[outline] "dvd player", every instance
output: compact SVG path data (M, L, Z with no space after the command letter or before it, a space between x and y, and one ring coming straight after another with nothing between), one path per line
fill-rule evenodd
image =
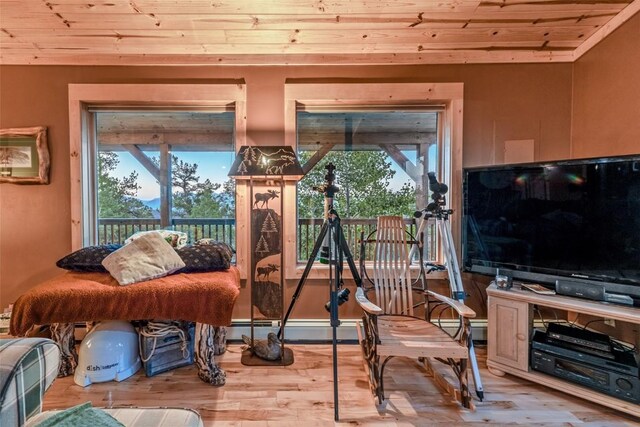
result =
M589 348L604 352L610 353L612 349L610 337L607 335L599 333L576 327L568 326L557 323L549 323L547 330L547 334L548 338L569 343L570 344Z

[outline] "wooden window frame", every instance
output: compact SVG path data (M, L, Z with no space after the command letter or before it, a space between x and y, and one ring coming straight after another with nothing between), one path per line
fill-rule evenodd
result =
M338 107L376 105L404 105L443 106L441 132L441 146L443 151L450 154L442 157L442 162L439 169L441 179L449 185L448 204L455 211L450 221L454 242L458 242L457 251L460 259L460 237L462 177L463 107L464 83L285 83L285 144L297 149L297 112L300 105L307 106ZM299 279L305 266L297 261L297 221L296 182L285 184L284 196L285 210L283 214L285 275L287 279ZM309 278L316 279L328 279L330 269L325 265L316 265L311 271ZM345 269L345 277L350 277L349 270Z
M146 108L178 106L183 107L221 107L233 105L235 112L235 147L246 145L246 85L242 82L219 84L68 84L69 106L70 158L71 193L71 244L74 251L93 243L97 232L96 195L94 190L96 185L95 168L89 166L94 161L96 146L92 143L95 132L95 126L89 106L133 106ZM236 264L240 271L242 279L246 277L245 264L248 248L243 242L249 241L248 214L245 209L246 187L238 184L237 188L236 217Z

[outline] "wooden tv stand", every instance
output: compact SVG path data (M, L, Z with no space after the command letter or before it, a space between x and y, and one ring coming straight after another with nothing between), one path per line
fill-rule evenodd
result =
M529 366L530 341L533 331L533 306L548 307L576 313L582 313L640 325L640 309L556 295L543 295L522 289L516 285L510 290L500 290L492 283L487 289L488 297L488 347L487 366L491 373L500 376L508 373L564 392L571 395L589 400L608 407L640 417L640 405L613 397L562 379L531 370ZM640 343L640 332L636 338Z

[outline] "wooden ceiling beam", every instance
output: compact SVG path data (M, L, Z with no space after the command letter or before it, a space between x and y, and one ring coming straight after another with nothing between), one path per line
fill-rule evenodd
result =
M370 30L434 29L486 27L515 28L537 26L553 27L579 24L585 26L602 25L616 15L623 5L618 9L594 9L592 4L585 4L583 9L568 10L502 11L497 16L495 12L472 12L458 13L444 12L392 14L325 15L265 14L236 14L226 15L177 13L148 15L131 13L103 13L99 15L83 13L65 13L63 19L52 11L40 12L29 12L3 8L2 12L3 16L2 28L9 30L40 30L44 28L86 30L180 30L184 31L217 30Z
M390 0L383 2L373 2L365 0L352 0L340 2L302 2L298 0L251 0L247 1L227 0L213 2L209 0L135 0L135 2L111 0L92 0L90 4L83 0L57 0L53 2L44 2L36 0L3 0L4 7L21 8L26 12L44 12L49 11L60 14L71 13L82 13L99 15L105 13L124 13L146 15L177 13L226 15L233 14L254 14L265 10L270 14L291 14L344 15L363 13L394 14L398 13L441 12L472 12L480 5L480 0L447 0L422 2L418 4L401 0Z
M327 30L310 29L306 30L193 30L189 31L157 29L149 30L78 29L70 28L56 29L46 28L37 30L31 29L12 29L8 42L27 42L34 43L43 48L55 43L66 44L72 47L91 45L116 45L120 47L130 44L138 46L144 45L165 44L173 45L192 44L205 46L226 45L307 45L356 44L360 46L404 44L417 45L439 45L451 43L479 43L483 42L504 43L558 41L573 41L597 30L597 25L576 25L564 27L560 26L550 27L539 25L520 28L504 28L499 26L438 29L378 29L345 31L339 28ZM2 33L1 38L6 39L6 33Z
M471 50L432 52L434 51L423 51L416 53L366 53L357 55L340 53L318 54L185 54L166 54L106 53L96 54L89 51L63 51L54 49L46 51L31 48L13 49L3 47L0 51L0 65L38 65L139 66L193 65L206 66L245 66L268 65L272 66L295 65L344 65L441 64L534 63L573 62L573 50L558 50L495 50L487 51Z
M321 159L325 157L325 155L337 144L333 143L325 143L320 146L318 150L312 156L304 165L302 165L303 174L306 175Z
M185 131L176 133L170 132L98 132L98 143L105 146L112 145L152 145L169 144L173 146L188 145L213 145L227 147L225 148L233 147L233 136L231 132L227 133L190 133Z
M353 134L351 143L354 145L371 146L385 145L391 143L398 145L409 145L414 146L424 143L432 143L435 132L389 132L363 133L359 132ZM301 132L298 137L298 144L301 149L310 150L319 150L326 145L345 145L345 137L344 133Z
M160 181L160 169L147 155L142 152L138 146L134 145L124 145L123 148L133 155L134 158L153 176L156 180Z
M421 182L422 169L415 166L402 152L396 145L390 144L382 144L378 146L393 159L401 169L406 172L408 176L412 178L416 183Z

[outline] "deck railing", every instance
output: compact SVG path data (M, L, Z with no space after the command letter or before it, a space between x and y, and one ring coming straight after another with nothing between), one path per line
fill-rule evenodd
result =
M189 243L193 243L198 240L204 238L210 238L227 243L235 247L236 235L235 219L227 218L176 218L171 221L171 229L187 233ZM98 222L98 236L99 244L105 244L114 243L123 244L126 239L133 234L140 231L146 231L162 229L160 219L147 218L101 218Z
M344 237L347 241L351 253L355 260L359 260L361 251L360 244L362 234L366 238L375 238L375 232L377 219L373 218L354 218L346 219L342 218L341 221ZM298 260L303 262L308 260L311 254L321 229L323 223L323 219L298 219ZM406 228L411 236L415 236L417 231L415 223L410 219L405 219ZM365 249L366 253L365 259L369 260L373 260L373 245L366 245ZM427 241L426 237L431 236L433 232L432 226L426 229L425 243ZM425 244L425 261L427 253L433 253L430 251L431 245Z
M171 229L184 232L189 236L189 243L193 243L202 238L210 238L227 243L234 247L236 246L236 228L235 219L227 218L176 218L171 221ZM139 231L158 230L162 228L159 219L147 218L103 218L98 220L98 244L118 243L123 244L128 237ZM375 229L377 221L375 218L354 218L350 219L340 219L344 235L354 259L360 259L360 237L363 232L366 239ZM305 263L310 256L323 223L323 219L315 219L299 218L298 223L298 241L297 246L298 260ZM427 237L432 235L433 231L430 227L425 238L425 254L432 253L433 241ZM416 227L412 220L405 219L407 229L413 236L416 232ZM372 246L368 245L366 259L372 259Z

